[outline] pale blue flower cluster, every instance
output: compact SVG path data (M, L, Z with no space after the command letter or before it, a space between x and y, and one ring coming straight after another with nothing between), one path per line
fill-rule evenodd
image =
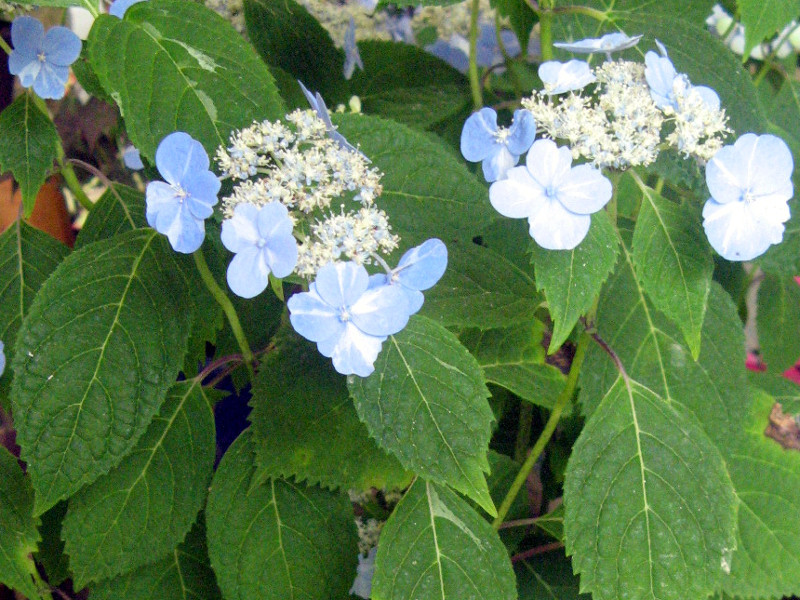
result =
M291 324L300 335L316 343L321 354L332 359L334 368L341 374L368 377L374 370L374 363L385 340L405 327L410 316L419 310L423 300L421 291L432 287L445 271L447 259L446 247L439 239L432 239L406 253L396 268L385 275L369 276L364 266L351 262L331 262L321 268L308 291L293 295L288 302Z
M650 89L651 97L658 108L662 110L680 111L679 97L688 95L694 90L710 109L715 110L719 109L720 99L714 90L706 86L693 86L686 75L678 73L668 56L666 49L660 42L656 41L661 56L652 51L648 51L645 56L645 77Z
M773 135L757 135L749 133L741 136L733 145L726 146L719 150L706 167L706 180L711 196L703 206L703 226L711 246L724 258L734 261L746 261L760 256L773 244L781 242L785 223L790 217L788 201L793 196L793 184L791 178L793 167L792 153L784 141Z
M512 124L509 128L497 127L497 115L494 109L485 107L475 113L468 118L462 130L460 147L463 157L471 162L482 162L483 173L487 182L492 182L503 178L508 170L517 164L520 156L526 152L533 142L536 134L536 125L532 114L524 109L515 111Z
M13 49L8 58L9 73L19 76L21 85L26 88L32 88L37 95L44 99L59 99L64 97L69 73L69 66L80 56L81 42L77 35L67 28L59 26L52 27L45 34L44 27L40 21L30 16L20 16L13 21L11 31Z
M157 169L167 183L157 181L148 183L146 190L146 218L149 225L166 236L174 250L183 253L192 253L200 247L205 237L205 220L213 213L221 183L214 173L209 170L210 160L203 146L185 132L175 132L163 138L157 149L155 159Z

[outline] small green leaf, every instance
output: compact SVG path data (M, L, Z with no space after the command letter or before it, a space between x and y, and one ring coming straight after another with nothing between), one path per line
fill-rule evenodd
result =
M443 600L451 598L472 598L484 600L516 600L516 586L510 559L495 530L460 498L450 490L418 478L398 505L382 530L372 585L372 599L377 600Z
M211 156L219 145L227 145L232 130L250 125L252 121L281 118L285 110L271 76L252 48L228 22L202 4L180 0L153 0L133 5L122 20L103 14L94 22L88 41L88 57L102 85L118 104L126 122L126 128L132 143L153 163L158 143L167 135L177 130L185 132L202 143Z
M732 485L720 453L698 426L655 393L622 375L608 392L587 422L573 449L567 469L564 490L566 548L581 579L581 589L591 593L594 600L617 599L624 595L632 600L643 599L681 600L706 597L721 585L725 564L729 564L735 544L736 502Z
M4 354L9 358L13 356L18 331L41 285L70 251L67 247L53 238L18 219L15 223L0 235L0 279L4 284L0 297L0 339L4 344ZM9 394L13 369L7 368L5 374L0 380L0 405L5 409L10 409Z
M538 15L534 12L529 4L523 0L491 0L491 6L502 16L507 18L521 46L521 54L525 55L528 48L528 43L533 27L538 20Z
M639 279L653 304L675 323L682 332L694 358L698 357L700 351L702 322L704 318L714 265L710 247L702 232L699 213L686 203L679 205L664 198L648 187L641 184L641 207L633 237L632 249L634 262Z
M345 597L355 575L358 549L352 507L346 496L280 479L270 480L259 486L251 487L255 468L253 451L248 431L237 439L224 456L213 479L206 513L211 564L226 600L284 600L288 598L302 598L310 600L326 600Z
M25 218L31 214L37 194L52 168L57 157L60 141L54 124L35 104L30 93L23 93L13 103L0 113L0 172L11 171L19 185L22 196Z
M459 336L461 341L476 358L484 373L486 381L504 387L518 396L534 404L551 409L565 385L565 378L561 371L544 363L544 349L542 345L543 323L529 317L528 323L506 328L481 331L474 329L463 331Z
M21 470L16 458L9 453L4 447L0 446L0 583L33 599L40 599L35 582L39 581L34 563L30 556L36 550L39 537L37 522L32 513L34 496L29 480Z
M76 240L75 246L76 250L94 242L110 238L118 234L147 226L145 215L145 195L133 188L120 184L114 184L114 191L110 189L106 190L89 213L85 222Z
M332 488L367 490L372 487L402 489L410 483L411 477L394 458L379 448L359 419L349 395L344 378L333 370L329 359L322 357L314 346L290 332L285 332L276 346L259 366L259 373L254 383L251 402L252 443L255 449L257 469L254 482L263 483L267 478L294 477L296 481Z
M755 46L776 34L791 21L797 18L800 7L800 2L796 0L737 0L736 4L741 20L745 35L744 58L748 57Z
M772 372L781 373L795 364L800 356L800 287L793 277L782 277L766 274L758 289L757 319L758 337L761 353L768 368Z
M50 586L58 586L70 577L69 561L67 556L64 552L64 543L61 537L63 519L67 510L67 501L62 501L46 512L40 517L39 533L41 537L34 559L43 568Z
M133 231L87 246L66 258L40 289L20 329L13 364L15 375L11 396L18 438L36 493L35 514L40 514L117 465L134 446L161 405L178 372L185 351L189 322L185 289L175 275L176 266L165 238L150 228Z
M592 215L592 224L586 238L574 250L546 250L533 243L533 255L532 260L535 266L537 287L544 292L554 324L554 329L548 352L553 353L562 345L581 316L591 309L603 283L613 268L617 257L619 246L616 233L607 213L601 211Z
M486 455L494 417L487 401L489 395L478 364L452 333L430 320L418 315L411 319L403 331L388 338L375 364L375 372L367 378L349 377L348 383L358 414L380 446L396 456L406 468L440 483L446 483L474 500L493 516L497 515L483 474L490 470Z
M169 556L153 564L143 567L110 580L103 580L91 588L91 600L223 600L210 567L205 539L205 528L202 521L193 526L183 543L171 552Z
M580 594L579 578L573 574L570 560L560 551L556 550L535 556L515 563L515 570L519 592L519 600L538 600L542 598L547 598L553 600L590 600L591 596L587 594Z
M70 498L69 510L64 522L63 535L75 583L79 589L91 581L113 577L165 557L182 541L203 505L211 475L216 450L213 415L199 383L194 380L175 383L161 409L135 447L116 468Z
M562 502L554 509L548 513L537 518L536 522L536 526L560 542L564 542L564 506Z

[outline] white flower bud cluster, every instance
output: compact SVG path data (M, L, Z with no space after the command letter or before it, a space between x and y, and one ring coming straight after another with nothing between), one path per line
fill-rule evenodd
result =
M653 100L645 75L644 65L629 61L607 61L592 70L598 82L591 96L588 88L562 96L557 100L552 96L537 91L529 98L522 100L522 105L534 115L537 124L549 138L567 140L575 159L583 157L599 168L608 167L620 169L653 163L665 142L687 156L691 156L705 162L722 146L724 136L728 133L727 118L723 109L709 105L684 76L676 78L674 94L678 108L660 109Z
M359 551L362 555L366 555L371 549L377 546L382 528L385 522L372 518L356 517L355 521L356 523L358 538L358 545Z
M246 28L243 6L243 0L205 0L204 3L206 6L219 14L233 25L236 30L240 33L244 33Z
M322 266L335 260L351 260L361 264L371 264L375 254L389 254L398 247L399 238L392 233L386 214L373 204L382 191L380 181L382 173L371 166L364 155L347 148L330 138L325 124L313 110L297 110L286 116L286 123L264 121L234 133L227 148L219 148L216 155L217 163L224 174L240 182L222 202L224 217L231 218L237 205L245 203L260 207L276 200L286 206L295 225L295 236L300 240L298 261L295 271L301 276L311 279ZM330 210L333 200L342 200L337 213Z

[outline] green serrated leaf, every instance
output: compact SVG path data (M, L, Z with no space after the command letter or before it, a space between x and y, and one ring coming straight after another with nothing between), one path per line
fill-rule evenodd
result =
M34 518L32 513L34 496L30 481L23 473L15 457L8 452L4 447L0 446L0 583L33 599L41 598L38 592L36 582L40 581L36 572L36 567L30 556L36 549L39 538L37 527L38 519Z
M287 598L306 598L310 600L326 600L345 597L354 577L358 553L352 507L347 497L313 487L308 487L285 480L274 479L254 488L251 484L255 470L254 457L250 434L246 431L237 439L224 456L213 479L206 513L211 564L226 600L283 600Z
M75 582L80 589L89 582L113 577L163 558L175 549L190 529L205 500L216 451L213 413L197 379L174 384L159 412L135 447L117 467L71 497L62 532Z
M25 218L32 213L37 194L57 158L60 141L54 123L36 105L31 94L25 92L0 113L0 172L11 171L20 187Z
M39 532L41 539L34 557L37 563L41 565L45 572L47 581L50 586L58 586L70 577L69 561L64 551L64 543L61 537L62 523L67 510L67 501L62 501L40 516Z
M496 514L484 476L489 469L486 454L494 418L487 400L489 395L478 364L452 333L429 319L415 315L401 333L388 338L375 364L375 372L367 378L351 377L347 381L359 416L380 446L398 458L403 466L434 481L447 484L474 500L492 516Z
M411 477L394 458L378 448L359 419L348 393L344 378L333 370L329 360L321 356L314 346L290 332L285 332L276 347L259 366L259 373L253 385L250 420L257 467L254 483L263 483L267 478L294 477L296 481L331 488L366 490L373 488L403 489L410 483Z
M743 58L747 59L754 47L773 35L798 16L800 9L800 2L796 0L737 0L736 4L742 24L744 28L745 42Z
M748 379L751 387L760 389L770 395L774 401L780 403L785 414L793 414L800 413L800 386L782 376L772 373L764 372L748 371Z
M16 375L11 393L19 443L36 493L35 514L40 514L117 465L134 446L161 405L178 372L185 351L189 322L185 289L174 276L176 266L166 239L151 229L132 231L83 248L66 258L40 289L20 329L12 367Z
M766 274L758 289L757 308L756 315L760 350L768 369L772 372L780 373L793 366L800 356L800 287L793 277L782 277Z
M48 235L30 226L19 219L0 235L0 280L5 282L0 297L0 339L4 344L4 352L7 357L13 357L18 330L32 303L36 293L47 278L70 251L67 247ZM7 368L0 382L0 407L6 410L10 409L9 393L13 369Z
M343 72L344 54L336 48L329 34L303 6L293 0L245 0L243 4L248 34L259 54L268 65L275 65L303 82L312 93L320 92L329 106L346 99L346 85Z
M682 332L694 358L700 354L701 332L714 265L710 248L702 231L698 212L685 203L679 205L664 198L640 182L641 195L641 207L634 232L632 246L633 259L639 279L653 304L675 323Z
M408 600L423 598L430 600L453 598L479 598L483 600L517 600L516 587L512 567L506 551L495 530L452 491L418 478L401 500L382 530L372 584L372 599L377 600Z
M104 14L95 21L87 41L89 61L103 86L119 105L132 143L153 163L158 142L167 135L177 130L186 132L199 141L212 156L219 145L227 145L230 131L249 125L253 120L276 119L283 117L284 108L271 76L252 48L228 22L202 4L180 0L154 0L138 3L130 8L123 20Z
M592 224L586 238L574 250L546 250L533 243L532 261L535 266L537 287L544 292L554 324L554 329L548 352L553 353L562 345L581 316L591 309L603 283L613 268L617 257L619 244L616 232L607 213L602 211L592 215Z
M145 215L145 199L144 194L133 188L120 184L114 184L115 193L110 189L106 190L89 213L74 244L76 250L95 242L110 238L118 234L147 226Z
M731 482L719 451L697 425L652 391L622 375L608 392L587 422L573 449L567 469L564 487L566 550L581 576L581 589L591 593L594 600L616 599L624 595L631 599L668 599L704 598L720 586L726 561L728 565L735 545L736 500Z
M564 542L564 506L562 502L554 509L548 513L537 518L536 521L536 526L560 542Z
M482 331L473 329L463 331L459 336L461 341L476 358L484 373L486 381L500 386L512 392L521 398L545 408L552 408L566 381L564 376L558 369L544 363L544 349L542 345L543 323L529 318L529 322L512 327Z
M180 545L167 557L151 565L143 567L110 580L103 580L91 588L92 600L178 600L223 600L209 563L205 540L206 534L202 520L192 527L184 542Z
M579 578L573 574L570 561L562 552L556 551L543 554L515 563L515 570L519 592L519 600L538 600L542 598L547 598L553 600L576 600L580 598L587 600L592 597L587 594L580 594Z

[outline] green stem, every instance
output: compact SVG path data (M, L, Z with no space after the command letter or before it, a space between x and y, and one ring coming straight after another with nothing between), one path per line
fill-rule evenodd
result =
M468 74L473 102L475 110L479 110L483 105L483 101L477 62L477 46L478 32L479 0L473 0L471 8L471 12L469 38L469 61Z
M10 55L13 50L12 49L1 36L0 38L0 47L6 54Z
M100 14L98 7L98 2L91 0L82 0L83 7L91 13L93 17L97 18Z
M560 7L556 7L552 9L553 14L562 15L572 14L588 16L598 21L603 22L609 20L608 12L603 11L589 7L583 6L562 6Z
M59 144L59 155L58 160L60 167L60 172L67 186L84 209L91 211L94 205L83 189L74 171L72 164L64 160L63 151Z
M194 260L203 282L214 298L223 310L230 325L235 338L238 344L252 381L254 376L253 365L254 357L241 325L234 307L224 290L218 284L210 271L201 249L197 249L193 254Z
M540 50L542 62L553 60L553 34L552 30L553 20L553 13L551 9L541 10L540 17Z
M587 347L591 339L590 335L584 332L581 336L572 362L565 386L555 403L543 430L507 493L498 510L498 515L491 525L496 530L500 528L511 507L539 457L550 440L563 412L575 390Z
M515 448L515 460L520 461L524 459L525 455L530 439L533 410L533 405L526 401L520 401L520 409L518 430Z
M772 64L769 60L765 60L762 64L755 76L753 80L754 84L757 88L772 68Z

